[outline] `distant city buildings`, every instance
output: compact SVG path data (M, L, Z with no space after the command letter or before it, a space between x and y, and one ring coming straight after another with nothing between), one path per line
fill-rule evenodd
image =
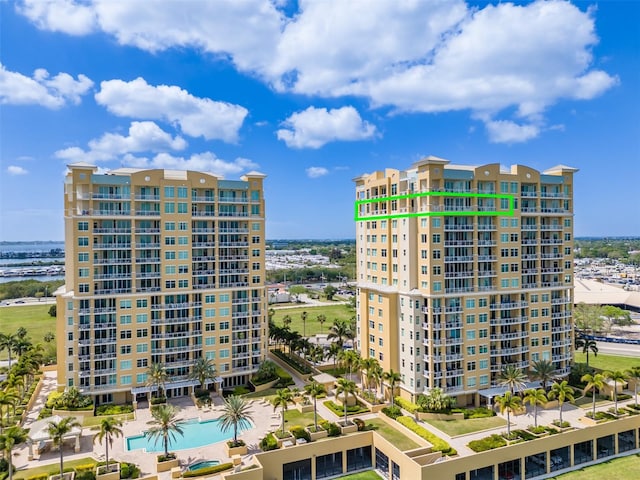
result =
M573 302L573 177L576 169L560 165L543 172L519 164L506 171L497 164L477 166L454 165L447 160L429 157L415 163L408 171L388 169L356 177L355 182L358 220L356 224L358 301L357 346L363 356L378 358L386 371L392 369L401 373L401 395L412 399L425 390L437 387L456 397L461 405L482 403L480 393L498 385L500 372L509 364L526 371L534 360L551 360L559 375L569 374L573 348L571 313Z

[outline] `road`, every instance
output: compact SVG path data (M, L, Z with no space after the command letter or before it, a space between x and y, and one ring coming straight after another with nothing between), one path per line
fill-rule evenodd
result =
M596 342L598 349L598 353L628 356L640 357L640 345L619 344L606 342Z

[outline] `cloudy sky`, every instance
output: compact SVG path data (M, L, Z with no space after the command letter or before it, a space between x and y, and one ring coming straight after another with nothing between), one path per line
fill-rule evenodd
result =
M387 167L404 169L425 155L435 155L461 164L528 164L541 170L563 163L580 169L576 179L576 235L640 235L640 34L640 1L467 2L460 0L216 0L127 1L123 0L0 0L0 240L63 240L62 183L67 163L89 161L107 170L121 166L202 170L236 178L253 169L267 174L267 234L269 238L353 238L353 177Z

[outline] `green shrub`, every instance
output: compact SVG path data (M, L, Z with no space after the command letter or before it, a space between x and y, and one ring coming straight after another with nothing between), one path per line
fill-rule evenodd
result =
M125 462L120 462L120 479L135 479L139 477L141 472L137 465Z
M570 427L570 423L568 421L564 421L560 422L559 420L554 420L552 423L554 426L562 428L566 428Z
M308 365L294 357L287 354L278 349L273 349L272 353L297 371L302 374L306 375L314 372Z
M497 434L490 435L491 436L469 442L468 446L475 452L480 452L489 450L501 447L506 446L506 440L502 436Z
M537 438L536 436L526 430L516 430L512 431L512 434L515 434L522 439L526 441L529 441Z
M339 416L344 416L344 406L338 406L335 402L331 401L326 401L322 403L334 413ZM351 406L347 406L347 414L356 414L370 412L367 408L359 404Z
M54 408L54 407L63 394L62 392L54 391L48 395L47 400L45 404L45 407L50 409Z
M229 462L213 466L192 471L185 471L182 477L187 478L211 475L220 472L233 468L233 463Z
M365 423L362 419L358 418L355 418L351 420L357 425L358 429L358 431L363 431L365 428Z
M496 412L488 408L484 407L478 407L478 408L462 410L464 414L464 419L485 418L495 416Z
M419 410L419 406L416 404L412 402L401 397L395 397L394 401L396 405L410 412L410 413L414 413Z
M4 458L0 458L0 472L8 472L9 465L7 459L3 457Z
M311 438L309 433L302 426L296 425L297 426L290 427L289 430L294 436L296 439L303 438L307 441L311 441Z
M166 397L152 397L150 401L151 405L155 405L162 404L166 403L167 399Z
M385 407L381 410L384 414L393 419L397 419L398 417L402 416L402 413L401 408L396 405L392 407Z
M123 414L132 413L134 410L131 404L120 405L110 404L106 404L96 407L95 416L107 416Z
M538 435L542 434L546 432L546 428L543 426L536 426L538 427L533 426L529 426L528 429L531 432Z
M244 386L236 386L233 391L233 395L240 396L240 395L244 395L250 393L250 389Z
M412 431L432 444L433 448L433 451L441 451L443 455L447 455L452 456L457 454L457 451L454 449L446 442L415 422L413 418L406 416L401 416L396 419L397 421Z
M336 423L325 421L321 422L320 426L325 429L328 433L329 438L330 437L336 437L341 435L341 429Z
M273 387L278 388L285 388L295 384L291 375L279 366L276 369L276 373L279 379L278 383Z
M76 473L74 478L77 480L95 480L96 477L94 472L92 471L82 471Z
M157 461L159 462L163 462L167 461L174 460L176 459L176 455L174 453L170 453L167 455L162 454L157 456Z
M277 441L276 437L271 433L268 433L260 442L260 447L263 451L267 451L274 450L278 448Z
M26 480L47 480L49 476L49 474L47 473L43 473L41 474L37 474L26 478ZM17 480L19 479L14 479Z

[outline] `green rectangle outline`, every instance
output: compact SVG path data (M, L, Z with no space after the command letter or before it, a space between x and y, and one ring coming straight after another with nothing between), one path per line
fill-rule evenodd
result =
M371 199L356 200L354 207L354 221L360 221L389 219L434 216L515 216L515 196L508 194L474 193L454 192L420 192L418 193L376 198L377 199ZM358 206L362 204L384 202L402 199L425 197L426 196L455 197L490 198L501 199L509 199L509 203L510 207L508 211L504 212L457 211L451 212L426 212L404 213L363 217L358 217Z

